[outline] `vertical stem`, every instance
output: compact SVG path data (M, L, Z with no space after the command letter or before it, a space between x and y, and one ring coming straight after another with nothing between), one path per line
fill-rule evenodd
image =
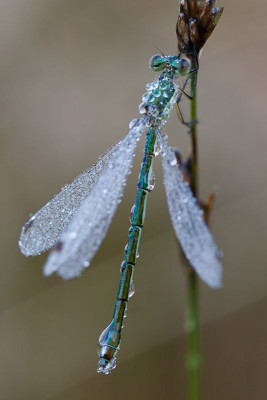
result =
M187 365L188 377L188 400L200 400L200 360L199 347L199 343L198 314L198 279L196 274L192 268L188 275L187 290L188 302L187 306L186 323L188 337L186 365Z
M186 324L187 332L188 336L187 341L187 353L186 362L188 377L188 400L200 400L200 361L199 338L199 328L198 305L198 277L194 270L190 267L187 278L187 301ZM192 180L191 184L192 190L196 198L198 194L198 165L197 142L197 102L196 89L195 92L194 97L191 103L191 119L192 123L190 131L191 141L191 172ZM191 93L193 93L195 85L196 75L194 74L191 78Z
M191 171L192 179L191 186L193 193L197 198L198 194L198 157L197 134L197 90L195 86L196 84L196 73L194 73L190 79L191 81L191 93L194 93L194 96L191 102L191 118L192 124L190 129L191 145Z

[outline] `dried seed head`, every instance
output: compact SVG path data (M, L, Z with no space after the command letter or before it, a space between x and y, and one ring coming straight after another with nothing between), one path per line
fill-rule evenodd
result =
M216 0L181 0L180 9L176 26L176 31L178 42L178 46L179 52L186 54L190 59L194 59L199 56L200 51L218 23L223 11L223 7L216 8L214 7Z

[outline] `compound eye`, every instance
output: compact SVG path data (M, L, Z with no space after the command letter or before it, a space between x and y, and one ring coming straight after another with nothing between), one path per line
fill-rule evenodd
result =
M181 75L185 75L189 73L190 71L190 63L185 59L179 59L177 58L171 62L171 64L177 74Z
M149 62L149 67L154 71L158 71L163 70L166 66L166 61L165 57L164 57L160 55L156 55L152 56Z

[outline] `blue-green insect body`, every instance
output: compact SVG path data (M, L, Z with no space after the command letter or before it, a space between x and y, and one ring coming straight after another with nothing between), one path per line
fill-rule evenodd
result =
M103 372L107 375L116 365L116 357L119 347L121 336L121 331L126 310L128 300L134 292L132 280L143 224L144 224L147 198L149 193L154 187L154 176L152 168L157 142L156 137L157 133L166 122L176 101L178 92L178 86L172 81L179 76L179 65L183 64L183 69L187 63L187 73L190 68L188 61L182 61L178 57L172 56L164 57L157 55L151 58L150 63L150 68L157 71L163 70L158 79L146 86L147 91L142 97L142 102L139 106L139 113L149 115L149 128L147 134L143 160L137 188L137 194L129 231L128 242L125 252L125 256L121 268L121 277L112 321L108 327L101 333L99 340L99 356L100 356L98 372ZM134 124L134 120L130 124Z

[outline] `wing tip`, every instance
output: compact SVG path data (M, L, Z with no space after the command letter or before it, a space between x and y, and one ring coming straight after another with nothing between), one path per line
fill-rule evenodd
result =
M66 262L57 263L53 262L53 258L55 250L50 253L50 254L43 268L43 274L46 278L47 277L51 276L52 274L56 274L65 281L76 278L80 277L84 269L85 269L89 266L89 262L84 262L82 266L78 269L69 268L68 261Z
M25 227L28 222L28 220L23 226L21 230L19 238L18 243L19 248L22 254L27 257L32 256L37 256L46 251L50 249L54 244L53 242L49 243L42 234L35 229L35 225L30 224L32 229L29 228L31 227Z
M40 255L40 252L33 251L32 246L30 246L26 238L25 237L25 233L22 228L22 230L19 239L18 244L20 251L23 255L27 257L31 256Z
M205 271L205 273L200 273L196 271L200 277L203 281L205 283L210 287L213 289L219 289L223 287L223 283L222 279L223 275L223 271L222 264L217 260L216 259L216 263L210 264L208 271L209 272Z

